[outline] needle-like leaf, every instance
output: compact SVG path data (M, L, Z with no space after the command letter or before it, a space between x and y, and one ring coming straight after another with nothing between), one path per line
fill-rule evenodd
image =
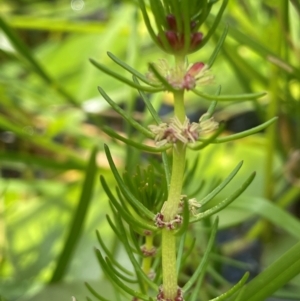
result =
M251 93L247 94L233 95L219 95L221 96L210 95L202 92L195 89L191 90L197 95L207 100L220 101L242 101L253 100L261 97L267 94L266 92Z
M190 278L187 283L183 286L182 290L185 292L187 292L193 285L200 276L201 275L205 272L208 261L209 255L212 249L217 231L218 225L218 218L216 218L212 227L211 234L205 251L200 263L196 269L194 273Z
M122 273L115 269L111 262L111 259L108 257L106 257L106 262L108 263L109 261L109 265L114 274L119 278L126 282L131 283L136 283L139 281L136 279L132 279L122 274Z
M225 180L212 191L205 197L201 200L199 202L202 206L204 205L212 199L221 191L226 187L235 176L243 165L243 161L241 161L228 176Z
M141 228L142 229L147 229L152 231L156 231L158 229L154 226L150 225L140 218L136 218L129 214L116 199L112 193L111 192L103 176L100 176L100 179L102 186L110 200L117 210L128 224L134 225Z
M160 124L161 122L161 120L158 114L152 105L148 98L143 91L139 90L139 93L147 108L150 113L157 124ZM133 81L138 85L139 85L139 83L136 77L134 75L133 77Z
M107 52L107 54L113 61L126 70L134 76L141 80L143 82L151 86L157 86L157 85L150 82L147 77L136 70L124 62L122 61L111 53L112 52Z
M207 117L204 119L203 120L211 118L214 112L217 105L217 101L212 101L212 102L209 107L207 111ZM221 87L220 86L216 94L217 95L219 95L221 91Z
M124 234L124 246L126 250L130 260L137 274L139 274L147 284L155 290L158 291L158 286L150 280L150 279L147 274L146 276L140 265L131 251L129 243L127 239L127 234L126 234L124 226L120 218L117 217L119 226L120 226L120 231L123 236Z
M68 101L77 107L78 107L78 101L63 88L58 82L53 79L33 55L28 47L6 23L4 19L0 15L0 27L6 35L9 40L14 47L18 52L20 54L25 58L36 73L40 78L64 97Z
M145 24L150 35L152 39L156 44L159 48L163 49L163 47L159 44L157 36L155 32L152 27L147 11L144 1L145 0L138 0L140 8L141 9Z
M163 146L159 147L154 147L148 146L144 144L139 143L118 134L113 130L110 127L104 126L101 128L103 132L104 132L111 137L121 141L131 146L146 152L157 153L159 153L166 150L170 148L172 146L169 144L167 144Z
M106 268L105 269L108 271L109 276L114 283L115 284L124 291L134 297L137 297L143 300L148 301L148 297L145 295L136 290L131 289L131 288L126 285L114 274L114 270L110 262L111 261L106 261L102 256L100 251L96 249L96 253L97 257L101 263L101 266Z
M179 274L182 262L183 255L185 244L187 232L184 232L180 239L180 240L177 252L177 259L176 264L177 278Z
M228 25L226 25L224 29L223 33L220 38L213 52L208 61L208 68L211 68L219 53L226 38L228 31Z
M231 141L246 137L248 136L259 132L266 128L275 122L278 118L279 117L273 117L273 118L262 124L258 126L248 130L235 134L223 137L217 138L210 143L222 143ZM205 139L201 138L198 139L205 142Z
M51 278L50 283L55 283L62 279L66 271L67 267L70 262L75 248L77 244L83 229L84 224L91 201L93 196L94 186L97 170L96 159L97 151L96 146L91 152L88 164L86 171L85 177L78 203L77 207L74 213L73 218L69 227L69 232L62 250L59 257L57 261L56 267Z
M124 195L128 200L130 200L132 205L140 210L145 216L151 220L153 219L155 215L138 201L132 194L128 189L122 180L121 176L120 176L116 167L114 163L109 149L107 145L104 145L105 152L111 169L118 184L120 189Z
M239 189L237 189L234 193L224 200L217 205L207 210L202 213L197 214L195 217L190 219L192 223L193 222L196 222L212 215L220 211L234 201L246 188L250 185L253 180L255 176L255 172L249 176L249 177L242 185Z
M245 273L241 280L229 290L223 294L213 299L208 300L210 301L222 301L226 300L237 292L246 282L249 276L249 272Z
M124 77L118 73L117 73L113 71L109 68L92 59L90 59L90 62L97 68L103 72L120 81L128 85L129 86L143 91L155 93L155 92L159 92L163 90L162 88L147 87L147 86L138 85L133 82L125 77Z
M96 235L99 243L101 247L106 254L111 260L115 265L117 267L122 271L127 274L133 276L133 273L124 268L124 266L120 264L117 260L114 259L114 257L110 251L109 251L101 237L100 233L97 229L96 231Z
M202 41L202 43L200 43L199 47L196 47L199 49L203 47L209 40L214 33L218 26L221 20L223 14L227 5L228 1L229 0L223 0L222 4L216 17L215 17L213 25L210 28L207 34Z
M85 283L85 284L87 288L93 296L97 298L98 300L103 301L112 301L105 298L98 293L87 283ZM87 300L91 300L91 299L87 297Z
M103 97L115 111L119 114L127 121L136 129L142 133L147 137L149 138L153 138L154 136L152 132L142 126L130 116L119 106L109 97L101 87L98 87L98 89L100 93Z

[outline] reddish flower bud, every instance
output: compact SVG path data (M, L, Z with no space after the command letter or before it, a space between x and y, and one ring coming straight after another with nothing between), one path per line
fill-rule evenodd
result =
M197 33L193 33L191 36L191 40L190 47L192 49L196 48L202 41L203 39L203 34L200 32L195 32Z
M191 66L187 72L187 74L194 77L198 75L205 65L203 62L198 62L196 63L195 63Z
M171 14L170 14L166 16L166 20L170 30L177 32L175 31L177 31L177 24L175 16Z
M165 34L168 41L170 45L174 50L178 50L180 42L179 41L177 34L173 31L166 31Z

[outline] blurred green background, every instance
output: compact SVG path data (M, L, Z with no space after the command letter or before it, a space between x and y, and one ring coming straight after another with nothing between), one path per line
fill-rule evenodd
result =
M150 116L139 102L136 91L100 72L89 63L88 59L92 58L125 75L124 71L113 63L106 54L108 50L143 73L147 72L147 63L166 57L150 40L134 1L84 0L1 0L0 5L0 198L0 295L7 300L71 300L72 295L81 300L88 294L83 283L87 281L100 289L107 289L92 249L96 245L95 228L100 230L108 245L115 244L104 216L109 210L107 199L97 179L101 173L114 185L103 151L103 143L108 143L118 165L132 170L142 160L140 155L112 140L101 131L101 124L108 124L120 131L127 130L121 119L108 106L96 90L99 84L113 100L124 105L137 119L146 124L152 123ZM300 1L237 0L230 1L219 29L205 48L190 56L190 61L207 61L227 22L229 33L224 46L212 69L215 79L213 84L203 88L208 93L215 93L218 85L222 85L222 94L267 91L267 95L258 101L219 104L215 117L218 121L225 120L227 132L236 132L253 127L275 116L279 117L278 122L263 133L235 142L210 146L202 153L196 177L189 186L191 190L204 178L209 182L226 176L240 160L245 160L240 176L232 185L238 186L251 171L256 170L258 176L241 198L220 214L221 229L236 225L248 225L244 235L252 239L263 236L262 269L300 239L299 204L299 175L300 157L297 152L300 148L300 40L299 25ZM188 93L186 104L190 119L197 118L207 109L208 102ZM166 119L170 115L171 98L167 93L152 96L153 104ZM272 222L268 227L255 224L258 215ZM98 148L95 165L89 157L94 146ZM189 169L199 154L191 153L189 157ZM222 198L232 191L230 187L217 198ZM58 259L66 251L63 265ZM115 254L124 261L121 250ZM203 29L205 35L210 19Z

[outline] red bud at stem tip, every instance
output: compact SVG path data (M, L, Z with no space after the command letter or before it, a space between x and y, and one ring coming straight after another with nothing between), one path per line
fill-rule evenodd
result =
M171 14L170 14L166 16L166 20L170 30L175 31L177 31L177 24L175 16Z
M195 32L197 33L193 33L191 37L191 49L195 48L201 43L203 38L203 34L200 32Z

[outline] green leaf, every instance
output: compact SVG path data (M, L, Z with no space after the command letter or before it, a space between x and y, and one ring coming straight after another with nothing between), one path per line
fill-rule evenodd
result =
M145 94L140 90L139 89L139 93L145 104L148 110L157 124L160 124L162 122L158 114ZM133 81L138 85L139 83L136 77L133 76Z
M208 300L210 301L221 301L226 300L231 296L237 292L246 282L249 276L249 272L245 273L241 280L229 290L221 295L213 299Z
M107 273L112 282L115 284L125 292L131 295L132 296L138 297L143 300L148 301L148 300L147 296L137 291L132 289L126 285L114 274L114 270L110 262L105 260L102 256L101 252L99 250L95 250L97 255L97 257L101 263L101 267L106 269L107 271Z
M186 292L190 289L199 277L205 273L208 262L210 252L211 253L218 227L218 218L216 218L212 227L212 228L209 240L203 256L200 263L193 274L188 281L182 288L183 291Z
M247 284L245 286L243 291L239 297L239 300L248 301L264 301L270 296L287 283L293 278L300 273L300 242L298 242L277 260L273 263L257 276ZM232 298L229 300L233 300Z
M246 286L242 287L240 291L238 293L236 299L233 300L235 301L242 301L242 299L241 298L244 292L245 288L245 287Z
M228 44L223 44L222 52L226 60L232 67L234 71L236 77L241 84L244 90L248 91L252 90L250 82L254 80L260 83L265 86L268 86L269 84L267 77L262 74L254 64L254 66L242 57L238 52L236 46Z
M98 241L103 250L110 259L111 259L112 263L114 263L116 267L120 268L119 269L127 274L132 276L133 274L133 273L124 268L124 266L119 263L114 257L110 251L109 251L101 237L100 233L97 229L96 232L96 233Z
M176 269L177 273L177 277L178 277L182 263L183 254L185 246L187 232L184 232L180 239L179 245L177 250Z
M262 124L258 126L253 128L236 134L230 135L225 137L217 138L210 143L222 143L231 141L245 137L259 132L266 128L275 122L278 118L279 117L273 117L273 118ZM205 141L204 139L200 138L198 140Z
M123 68L129 72L134 76L139 79L143 82L151 86L157 86L157 85L150 82L147 77L136 70L124 62L122 61L111 53L112 52L107 52L108 56L116 63Z
M50 283L54 283L60 281L63 277L70 262L80 236L83 229L85 219L87 215L88 209L92 199L95 179L97 171L96 159L97 151L96 146L92 151L89 160L84 181L81 192L78 205L74 213L72 221L69 227L69 232L63 247L63 249L58 259L56 267L51 278Z
M137 283L138 281L137 279L133 279L129 278L114 268L111 262L111 257L110 259L107 255L106 260L108 262L109 262L110 267L114 274L115 275L122 280L129 283Z
M153 219L155 215L138 201L132 194L128 189L122 180L121 176L120 176L111 156L110 151L107 145L104 145L105 152L110 166L116 180L118 184L120 189L126 198L131 201L132 206L138 208L145 216L151 220L153 220Z
M239 189L238 189L231 195L217 205L207 210L202 213L197 214L194 218L191 218L191 223L196 222L212 215L220 211L234 201L246 188L250 185L253 180L255 176L255 172L249 176L249 177L243 184Z
M165 15L165 11L161 1L150 0L151 11L153 16L155 19L157 28L161 28L160 29L163 33L164 28L167 28L167 24Z
M162 160L165 172L167 187L169 187L171 178L171 172L170 165L167 153L166 152L165 150L163 153L162 151Z
M17 124L8 118L0 114L0 127L12 132L19 137L33 144L40 148L41 147L52 152L59 154L65 154L71 162L74 162L74 164L78 164L78 166L82 166L83 169L86 163L71 151L71 150L64 146L55 143L51 141L51 137L42 137L38 135L31 135L22 129L25 127L21 124ZM55 166L55 163L52 165Z
M163 146L159 147L155 147L147 146L147 145L136 142L133 140L125 138L125 137L118 134L115 131L108 127L105 126L101 128L103 132L104 132L111 137L121 141L131 146L146 152L159 153L166 150L170 148L172 146L169 144L167 144Z
M266 92L251 93L247 94L233 95L223 95L217 96L206 94L195 89L191 90L197 95L207 100L228 101L242 101L253 100L261 97L267 94Z
M300 224L299 220L284 210L280 208L275 204L263 198L253 197L249 198L243 196L240 200L232 204L231 207L234 208L250 211L253 213L257 214L266 219L272 223L277 227L285 231L300 241Z
M180 5L179 1L168 1L171 7L171 13L174 14L176 21L176 23L178 27L178 31L181 32L183 31L182 17L181 8L180 10Z
M215 253L214 253L210 255L210 257L213 261L224 264L234 267L236 267L239 269L243 269L245 270L250 269L253 267L251 263L247 263L225 256L227 255L222 255Z
M162 45L160 45L158 37L155 34L154 42L160 46L164 51L169 53L173 53L172 48L169 43L169 42L166 37L164 29L164 25L166 28L166 21L162 7L160 1L154 0L149 0L151 7L152 14L155 20L157 31L158 29L158 35L160 39ZM146 24L146 19L145 22Z
M210 68L211 68L219 53L222 47L227 35L228 31L228 25L226 25L224 29L223 33L220 38L212 54L209 59L207 64L209 69Z
M156 291L158 291L158 286L153 282L150 279L144 272L141 267L139 262L137 261L135 257L131 251L129 243L127 239L127 235L123 224L120 218L118 217L117 216L118 222L118 223L120 226L120 231L121 233L124 237L124 246L131 262L137 274L140 275L145 282Z
M245 34L236 28L232 26L230 29L229 34L232 37L238 42L241 44L247 45L248 47L257 53L257 54L271 62L289 74L293 74L295 77L300 78L300 70L297 68L288 63L287 61L282 59L276 54L271 50L262 45L263 44L256 41L256 40L252 38L249 34Z
M212 191L205 197L201 200L199 202L202 206L204 205L212 199L221 191L226 187L235 176L243 165L243 161L241 161L228 176L225 180Z
M149 138L153 138L154 136L154 134L150 131L142 126L130 116L121 108L109 97L101 87L98 87L98 89L100 93L103 97L115 111L119 114L127 121L136 129L142 133L147 137Z
M214 22L210 28L207 34L202 41L199 46L200 47L196 47L199 49L205 46L205 45L209 40L214 33L218 26L221 20L223 14L227 5L228 1L229 0L223 0L222 4L216 17L215 18Z
M182 258L181 265L184 266L184 264L189 257L193 250L196 244L196 239L195 237L192 241L192 242L188 248L184 253L184 257Z
M190 162L191 161L187 161L185 169L186 169L186 171L184 177L183 187L188 186L188 185L193 179L196 175L196 171L198 166L199 166L200 156L197 156L194 162L192 162L191 167L189 166Z
M98 300L103 301L112 301L105 298L98 293L87 283L85 283L85 284L87 288L93 296L97 298ZM88 297L86 298L89 300L91 300Z
M107 67L99 63L92 59L90 59L90 62L97 68L103 72L114 78L124 83L129 86L143 91L155 93L155 92L159 92L163 90L162 88L158 88L143 86L136 84L128 79L113 71Z
M78 101L74 99L74 97L67 92L66 92L64 88L60 86L60 84L53 80L37 61L31 53L30 49L29 49L15 33L6 23L0 15L0 27L6 35L9 40L14 47L16 51L24 57L29 63L33 69L42 79L45 82L55 89L59 93L74 105L78 107Z
M188 53L189 47L190 49L191 35L191 28L190 21L191 23L190 12L190 6L187 2L183 1L181 1L181 5L180 9L183 22L183 26L184 42L184 46L183 53Z
M123 243L124 239L120 233L119 229L118 228L114 223L111 218L108 214L106 214L106 218L109 224L109 225L115 234L116 236L119 240L119 241ZM114 207L113 208L111 204L109 205L111 205L111 209L113 213L114 218L116 218L117 214L117 213Z
M134 246L134 248L136 252L138 257L141 258L143 257L143 253L141 249L142 241L143 241L144 233L143 234L138 236L139 232L138 231L137 232L135 226L133 229L132 225L129 224L128 230L130 234L130 239L128 234L128 242L129 240L131 241ZM138 273L137 275L139 275Z
M188 193L188 197L191 198L193 198L197 196L199 192L203 189L205 185L205 181L203 179L192 192Z
M152 27L147 11L145 5L144 0L138 0L140 8L141 9L145 24L147 28L148 32L150 35L152 39L156 44L159 48L163 49L161 45L158 43L158 39L156 34Z
M121 214L125 221L130 225L137 226L141 228L142 229L147 229L152 231L156 231L158 229L154 226L152 226L148 223L147 223L142 219L137 216L135 217L131 215L125 210L124 209L121 204L120 205L111 192L103 176L100 176L100 179L102 186L110 200L115 207L117 211Z
M19 15L10 15L8 22L12 28L16 28L33 30L38 31L56 32L63 33L61 32L70 33L77 33L92 34L90 33L102 34L106 29L106 24L98 21L94 21L84 20L84 22L76 20L71 20L59 18L44 17L39 15L35 16L31 14L30 16L26 15Z
M51 169L61 171L74 169L79 170L84 170L86 167L85 162L75 161L70 158L66 158L66 160L62 161L57 161L50 157L43 157L38 154L33 155L20 151L17 152L13 151L6 152L4 151L0 151L0 162L9 162L10 164L14 163L22 163L32 167L33 166L44 170Z
M217 105L217 101L212 101L212 102L209 107L207 111L207 119L208 119L212 117L213 114ZM215 94L219 95L221 91L221 87L219 87L219 89L217 93ZM206 120L206 119L202 119L205 120Z

